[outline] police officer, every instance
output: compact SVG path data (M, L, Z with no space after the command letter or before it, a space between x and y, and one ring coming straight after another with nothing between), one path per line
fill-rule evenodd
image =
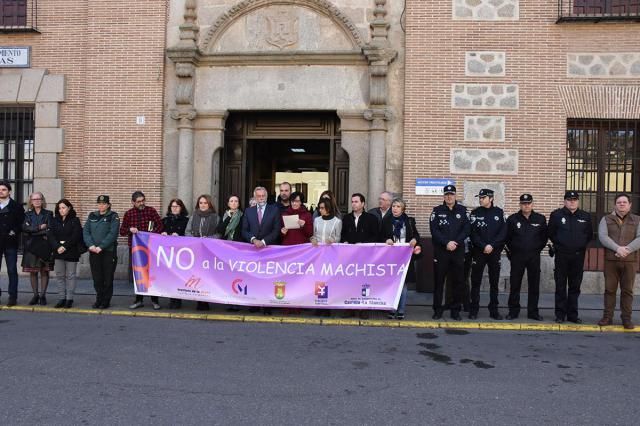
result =
M97 210L89 214L83 229L83 238L90 254L89 259L90 267L96 293L96 300L92 307L99 309L109 309L113 291L113 284L114 274L117 262L117 241L120 222L118 214L111 210L111 203L108 195L100 195L97 199Z
M502 320L503 318L498 311L498 300L501 253L505 243L507 231L503 210L493 205L494 193L491 189L481 189L478 195L480 206L472 211L470 216L471 228L472 253L473 259L471 277L472 286L469 319L477 319L479 307L480 289L484 268L488 264L490 288L490 302L488 306L491 319Z
M507 218L507 236L506 240L507 250L511 264L509 301L508 299L509 312L506 319L510 320L518 318L520 310L520 293L523 276L526 268L528 287L527 318L539 321L543 320L538 309L540 278L540 254L547 242L547 227L545 215L533 211L533 198L531 194L522 194L519 200L521 209Z
M578 300L583 275L584 257L587 246L593 237L593 230L590 214L583 210L579 209L579 194L575 191L566 191L564 198L564 207L556 210L551 213L549 221L549 237L552 242L555 253L555 280L556 284L555 299L555 322L562 323L566 320L575 323L582 323L578 316Z
M442 319L443 309L442 303L445 281L448 275L453 286L453 300L450 306L451 318L455 320L461 320L460 312L464 282L463 278L465 247L464 241L469 236L470 228L466 207L456 202L456 188L452 185L448 185L443 188L444 196L444 203L434 208L430 218L430 228L434 250L434 259L435 281L433 304L434 313L432 319Z

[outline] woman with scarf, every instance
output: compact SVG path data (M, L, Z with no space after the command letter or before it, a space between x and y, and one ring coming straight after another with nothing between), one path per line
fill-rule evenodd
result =
M385 217L382 222L382 241L390 245L396 244L409 244L413 249L412 262L418 258L422 251L419 235L414 218L409 216L405 213L406 207L406 202L399 198L395 198L392 202L391 208L392 214ZM405 316L405 311L407 292L406 282L403 287L397 311L389 313L389 318L402 320Z
M168 205L166 216L162 219L163 229L162 235L179 236L184 236L189 219L188 216L188 211L182 200L178 198L173 198ZM169 309L181 309L181 299L170 298Z
M221 239L238 242L242 241L241 231L241 227L243 212L241 209L240 199L238 195L233 194L228 197L227 204L228 210L226 210L223 216L222 221L218 224L216 232Z
M49 282L49 272L54 269L53 263L52 252L47 236L49 227L53 217L53 212L46 209L46 201L44 195L40 192L34 192L30 196L22 228L25 249L23 254L22 263L23 272L29 272L31 285L34 294L28 305L34 305L38 304L43 305L47 305L46 293ZM40 294L38 291L38 285L40 282Z
M206 193L198 197L193 213L188 222L186 229L186 235L189 236L201 238L216 238L216 231L219 220L216 210L213 204L212 197ZM209 310L209 302L197 302L197 310Z
M337 205L337 199L333 192L329 190L326 190L322 192L317 206L313 213L313 218L314 220L322 215L319 209L320 201L324 200L330 203L333 212L332 214L339 219L342 219L342 215Z

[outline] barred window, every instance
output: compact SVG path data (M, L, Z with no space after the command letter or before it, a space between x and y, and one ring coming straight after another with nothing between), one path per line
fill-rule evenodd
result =
M25 205L29 195L33 190L34 156L34 138L35 128L33 107L0 107L0 180L8 180L12 185L13 189L12 196L18 203Z
M0 0L0 26L7 27L21 27L27 25L27 0Z
M575 15L603 15L608 14L623 15L638 14L640 11L640 0L574 0L573 7L573 11Z

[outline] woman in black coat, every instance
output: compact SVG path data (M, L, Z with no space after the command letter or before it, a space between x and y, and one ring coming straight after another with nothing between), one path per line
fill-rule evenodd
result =
M396 198L392 202L391 210L393 214L385 216L382 222L382 228L381 237L382 241L392 246L394 243L405 244L409 244L413 249L412 261L419 257L422 251L419 234L416 226L415 219L405 214L406 202L400 198ZM402 291L401 296L397 310L389 314L389 319L404 319L407 293L407 287L405 282Z
M183 201L178 198L174 198L170 202L167 208L166 216L162 219L163 225L163 230L162 235L179 236L184 236L187 225L189 221L188 211ZM181 309L181 299L170 298L169 309Z
M38 304L43 305L47 305L46 293L49 282L49 273L53 268L53 259L51 255L52 251L47 237L49 225L53 218L53 213L46 209L46 201L44 195L40 192L35 192L30 195L28 203L28 208L22 226L24 249L22 263L23 272L29 272L31 286L34 294L28 305L34 305ZM40 282L40 294L37 288Z
M76 269L81 253L81 244L84 247L82 236L82 226L70 201L66 199L61 199L56 205L55 216L51 222L48 237L50 243L53 250L54 264L54 269L58 285L58 290L59 300L54 308L71 308L73 304L74 294L76 283Z

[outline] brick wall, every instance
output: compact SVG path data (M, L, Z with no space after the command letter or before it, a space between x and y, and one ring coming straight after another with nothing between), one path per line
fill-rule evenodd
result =
M162 183L162 121L164 66L164 53L168 2L159 0L138 0L134 2L119 0L58 0L38 2L38 33L22 33L0 34L0 45L26 45L32 47L32 68L46 68L50 74L62 74L66 76L66 98L61 111L61 127L65 130L64 152L60 155L59 174L64 182L64 195L74 203L82 217L95 207L95 196L102 193L110 194L114 209L121 213L130 207L130 193L137 188L146 192L149 204L164 210L160 203ZM145 125L136 125L136 116L145 115ZM52 206L56 200L49 200Z
M567 78L567 54L574 52L639 52L640 26L634 23L557 23L557 0L519 1L519 19L507 21L487 21L453 20L452 15L452 0L407 0L405 129L403 191L408 200L410 212L416 216L421 231L427 231L429 214L434 205L441 203L441 196L415 196L415 179L420 177L455 178L459 193L464 191L463 181L504 183L507 213L517 211L519 193L531 192L536 200L536 209L546 215L562 203L566 174L566 114L558 88L563 85L599 86L603 85L638 86L640 78ZM452 148L517 149L519 161L516 174L451 174L450 169L450 152ZM451 93L453 83L517 84L519 88L519 109L452 109ZM504 116L506 121L504 142L464 141L464 116L491 115ZM465 76L465 51L497 51L506 53L506 71L503 76ZM639 119L640 111L636 110L629 115ZM593 99L583 99L586 103L598 101Z

